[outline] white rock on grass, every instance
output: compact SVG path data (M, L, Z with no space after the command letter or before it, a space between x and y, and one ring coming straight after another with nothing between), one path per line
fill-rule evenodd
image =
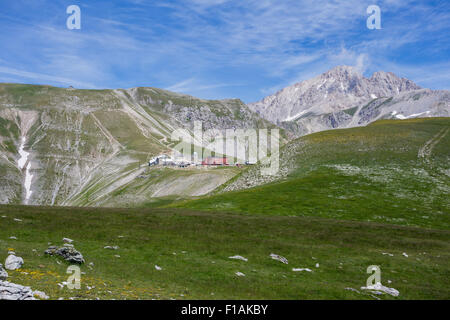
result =
M404 252L401 254L405 257L409 257L408 254L407 254Z
M162 269L162 268L156 265L155 264L155 269L159 271L163 270Z
M119 246L105 246L104 249L117 250L119 249Z
M296 272L300 272L304 271L308 272L312 272L312 270L308 268L293 268L292 271Z
M245 277L245 274L241 272L236 272L235 274L240 277Z
M6 280L8 276L8 272L7 274L6 270L3 269L3 265L1 263L0 265L0 280Z
M73 240L69 238L64 238L61 240L65 243L72 244L74 240Z
M362 290L368 290L373 292L371 293L379 294L386 293L396 297L397 296L399 295L399 291L393 288L391 288L384 286L380 283L379 282L374 285L373 285L366 287L361 287Z
M5 263L5 268L8 270L15 270L19 269L23 266L24 262L22 258L14 255L10 255L6 258Z
M233 259L240 260L247 262L248 260L248 259L239 255L234 255L236 256L230 256L229 259Z
M288 264L288 260L285 258L281 256L271 253L270 256L272 259L277 260L285 264Z

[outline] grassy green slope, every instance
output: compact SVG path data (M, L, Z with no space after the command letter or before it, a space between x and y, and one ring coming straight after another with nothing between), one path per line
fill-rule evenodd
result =
M281 152L281 165L292 166L289 175L282 180L247 190L230 192L200 199L173 204L173 206L189 208L197 210L218 210L251 214L283 215L294 216L308 216L381 222L444 229L450 229L450 204L448 195L450 190L449 170L450 146L450 118L436 118L399 121L385 120L377 122L365 127L322 132L303 137L286 146ZM296 144L302 146L297 149L293 148ZM292 154L293 149L301 151Z
M450 291L444 280L450 276L450 235L448 231L384 225L373 223L302 217L252 216L194 212L183 210L113 209L0 206L0 261L4 261L8 249L12 249L26 261L21 270L9 272L9 281L30 286L35 290L43 290L53 299L74 297L80 299L136 299L170 299L375 299L365 293L357 293L344 289L350 287L356 289L365 286L368 275L365 271L369 265L380 265L382 273L382 283L400 291L399 299L450 299ZM67 280L66 268L68 264L43 254L49 243L60 244L63 236L75 240L74 245L84 256L87 262L82 267L82 290L61 289L57 284ZM270 258L272 252L289 258L288 266ZM238 254L248 258L248 263L227 258ZM313 272L293 272L292 268L311 268ZM118 245L118 251L102 249L107 245ZM246 277L236 277L235 272L243 272ZM162 267L161 271L155 270L155 265ZM381 299L392 299L385 294ZM18 240L10 240L13 235Z

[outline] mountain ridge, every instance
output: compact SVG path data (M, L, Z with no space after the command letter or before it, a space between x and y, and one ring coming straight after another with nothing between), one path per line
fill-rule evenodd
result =
M85 90L34 85L2 84L0 88L0 141L1 203L25 203L39 205L105 205L115 195L122 195L123 202L117 202L118 206L140 199L146 200L157 195L194 195L208 192L236 174L235 169L222 172L211 170L198 170L187 173L183 171L169 172L163 171L146 179L139 179L146 171L146 162L152 157L170 151L179 141L172 141L172 132L181 128L191 135L195 121L203 121L205 130L212 128L264 128L276 126L256 115L241 100L205 100L156 88L142 88L107 90ZM131 185L137 189L131 194L126 194L125 188ZM23 166L18 165L19 161L24 162Z
M375 71L369 79L355 68L348 66L338 66L311 79L306 80L287 87L254 103L248 104L249 108L268 120L290 131L297 136L330 129L365 125L378 119L391 118L405 119L411 116L449 116L450 102L450 92L446 90L439 90L435 91L422 88L409 79L397 77L393 72ZM379 101L377 107L370 104L375 101Z

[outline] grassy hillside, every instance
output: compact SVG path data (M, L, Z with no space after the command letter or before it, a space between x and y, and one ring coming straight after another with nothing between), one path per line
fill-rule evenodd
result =
M318 218L254 215L249 216L170 209L113 209L0 206L0 261L4 261L8 250L13 250L26 261L21 270L9 272L9 281L45 291L52 299L64 298L93 299L292 299L450 299L450 291L444 282L450 276L450 233L445 231ZM64 236L73 239L75 247L85 256L86 264L82 266L81 290L61 289L57 284L67 280L67 263L43 254L49 243L60 245ZM380 265L382 273L382 283L401 291L398 298L385 295L376 297L363 292L359 293L344 289L365 286L368 275L365 271L369 265ZM289 259L289 265L270 259L271 252ZM248 258L248 262L227 258L234 255L241 255ZM293 272L291 268L310 268L313 272ZM118 250L103 249L107 246L119 246ZM245 277L236 276L236 272L245 273ZM156 270L155 265L161 266L162 270ZM10 239L13 235L17 240Z
M249 189L223 193L209 197L172 204L172 206L201 210L215 210L248 214L260 214L278 216L305 216L377 222L442 229L450 229L450 201L448 196L450 189L450 118L434 118L398 121L386 120L376 122L366 127L321 132L303 137L285 146L281 152L281 168L282 174L270 183ZM232 181L222 190L245 189L259 178L259 167L255 166Z
M136 184L149 186L153 181L134 181L145 172L145 168L139 166L155 156L168 151L179 142L170 140L174 129L184 128L190 133L195 121L203 121L206 129L252 128L275 127L252 112L241 100L204 100L155 88L144 88L109 90L84 90L20 84L0 84L0 203L11 204L25 203L23 186L25 178L24 173L17 167L19 146L25 138L24 150L29 153L32 196L27 203L37 205L105 205L105 200L119 206L125 206L131 203L140 204L138 200L130 201L127 196L114 199L113 195L123 194L125 186ZM229 170L224 175L214 172L209 175L210 185L216 187L229 179L235 171ZM184 184L180 181L178 196L184 196L196 193L181 188ZM175 173L181 179L186 175L177 170L170 175L168 184L172 183ZM146 193L140 199L145 202L152 200L152 193Z
M79 196L70 200L79 205L99 204L116 206L122 204L133 206L136 199L148 207L169 206L169 208L145 208L137 209L0 206L0 262L5 260L8 250L13 250L26 261L23 269L9 272L9 280L45 292L53 299L295 299L450 299L450 288L445 284L450 274L449 168L450 120L445 118L398 121L379 121L367 127L316 133L294 141L281 150L281 175L270 180L260 180L258 164L247 169L227 168L188 171L171 169L137 168L135 162L128 162L113 176L96 173ZM87 261L82 267L82 289L74 291L59 286L67 277L67 262L42 254L49 244L61 245L63 236L72 239ZM366 272L369 265L380 265L382 284L399 290L400 296L396 298L387 295L375 296L360 290L369 276ZM194 200L176 201L180 197L169 192L175 190L183 197L191 197L216 180L215 173L230 180L221 189L222 193ZM288 266L268 257L273 252L289 259ZM245 256L247 262L228 258L235 255ZM312 271L292 272L292 268L308 268ZM124 150L117 150L120 157L130 157ZM120 143L139 143L125 137ZM119 250L107 250L104 246L119 246ZM110 131L116 124L105 121ZM251 181L266 184L252 187ZM245 277L236 276L237 271L244 273ZM136 179L127 179L131 173Z

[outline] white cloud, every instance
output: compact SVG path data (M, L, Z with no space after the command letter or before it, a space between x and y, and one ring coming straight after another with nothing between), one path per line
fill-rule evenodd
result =
M78 87L89 88L96 88L93 84L82 82L76 81L72 79L52 75L30 72L29 72L12 68L0 66L0 74L6 74L11 75L22 78L37 80L42 84L46 81L54 82L66 85L70 85Z
M398 66L387 58L394 51L432 35L437 42L427 50L437 50L448 45L447 28L450 15L443 5L432 7L425 2L392 0L376 1L381 8L383 30L371 31L365 28L366 7L373 2L356 0L340 1L308 0L208 0L158 1L130 0L134 7L121 6L114 2L90 7L82 12L83 19L88 19L80 32L68 32L58 20L29 21L25 19L6 17L11 35L3 33L0 38L8 47L0 57L0 65L9 67L11 76L14 69L23 78L57 82L62 84L79 83L74 86L93 87L144 85L149 82L174 91L212 95L222 89L226 91L237 82L251 83L249 96L258 96L263 93L312 77L337 65L354 65L362 71L370 71L375 68L388 71L407 70L408 65ZM442 70L434 69L437 75L426 82L443 81ZM429 17L428 23L411 18L411 14ZM164 12L161 17L151 15L156 7ZM13 63L16 59L11 52L15 52L23 60ZM51 1L52 10L59 10L58 5ZM27 54L20 54L25 42ZM412 76L421 76L420 72L411 72ZM23 73L28 65L30 73ZM424 75L428 74L424 63Z
M165 90L183 93L187 93L191 94L200 93L207 90L226 87L237 86L241 85L237 83L235 84L217 83L205 84L201 82L195 78L189 78L174 84L165 88Z

